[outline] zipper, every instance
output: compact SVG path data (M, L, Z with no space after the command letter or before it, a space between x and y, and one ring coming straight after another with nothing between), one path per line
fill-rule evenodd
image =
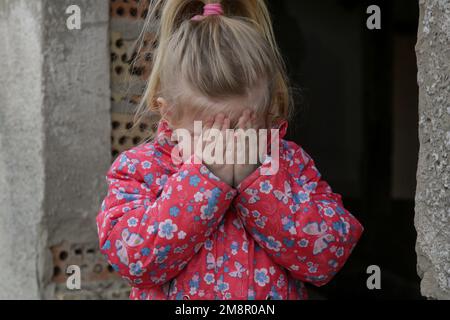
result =
M172 290L172 287L174 280L173 278L172 280L170 280L167 293L166 299L169 300L169 297Z

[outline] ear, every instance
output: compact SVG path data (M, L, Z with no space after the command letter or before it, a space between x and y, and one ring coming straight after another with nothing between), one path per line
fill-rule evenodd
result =
M165 118L169 115L169 106L167 102L164 98L160 97L156 100L158 107L158 109L162 117Z
M160 97L159 96L156 100L158 107L159 110L164 111L162 110L167 109L168 104L166 100L164 98Z

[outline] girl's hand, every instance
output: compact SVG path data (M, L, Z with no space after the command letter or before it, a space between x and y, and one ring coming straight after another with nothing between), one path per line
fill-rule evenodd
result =
M245 133L249 130L255 130L254 132L257 138L258 136L258 128L256 118L256 114L249 110L245 110L243 114L240 118L238 122L237 127L235 146L235 156L236 154L234 169L234 177L233 186L236 187L246 178L256 170L260 165L259 161L258 138L256 142L256 145L250 142L250 138L248 142L247 141ZM245 162L239 161L239 156L243 151L245 154ZM252 152L256 154L256 162L255 159L250 159L250 148L252 148ZM238 150L237 147L244 147L246 150Z
M197 145L195 147L195 154L203 159L203 163L207 166L210 171L223 181L231 186L233 185L233 164L227 164L227 152L234 151L231 150L233 141L232 137L227 137L226 129L230 129L230 120L224 114L220 113L213 119L208 120L205 124L203 132L203 141L199 140Z

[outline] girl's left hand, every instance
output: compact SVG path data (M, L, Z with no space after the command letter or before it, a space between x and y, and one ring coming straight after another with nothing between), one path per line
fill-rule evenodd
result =
M259 159L258 141L255 145L251 143L247 143L245 133L249 130L255 130L254 134L255 133L258 140L258 128L256 114L249 110L245 110L243 114L239 119L237 126L237 135L235 143L235 155L234 176L233 186L236 187L246 178L251 174L260 166ZM245 152L245 164L239 164L236 160L238 160L239 151L241 152ZM251 152L256 153L256 157L257 161L252 163L249 161L255 159L250 159L250 148L252 148ZM237 150L237 146L245 146L245 150ZM240 139L241 144L237 143Z
M232 144L230 139L227 139L227 130L230 129L230 119L220 112L219 114L207 121L205 127L204 136L197 142L200 144L195 147L195 154L201 158L208 169L224 182L233 187L233 164L227 163L226 160L227 152L232 151ZM212 129L214 129L221 135L216 137ZM205 150L212 151L205 154ZM219 153L216 158L216 152ZM214 152L214 156L210 154Z

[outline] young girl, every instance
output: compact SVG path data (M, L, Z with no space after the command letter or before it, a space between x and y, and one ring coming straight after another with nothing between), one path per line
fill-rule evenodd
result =
M283 140L291 101L282 60L275 42L268 12L263 0L224 0L219 2L182 0L160 0L151 2L150 20L160 16L157 48L146 94L147 105L162 116L155 139L121 154L113 164L107 175L109 189L97 218L101 249L111 264L132 286L131 299L303 299L307 298L304 281L320 287L325 284L341 269L361 235L363 227L343 206L340 198L321 177L310 156L294 142ZM231 127L246 130L261 128L276 128L280 130L279 138L271 139L269 144L279 143L279 169L271 175L263 175L261 170L270 165L269 160L259 164L208 164L191 161L174 162L172 154L179 141L172 139L174 130L181 128L192 130L194 120L204 121L206 129L214 128L223 132ZM182 158L192 160L193 154ZM206 140L204 148L212 141Z

